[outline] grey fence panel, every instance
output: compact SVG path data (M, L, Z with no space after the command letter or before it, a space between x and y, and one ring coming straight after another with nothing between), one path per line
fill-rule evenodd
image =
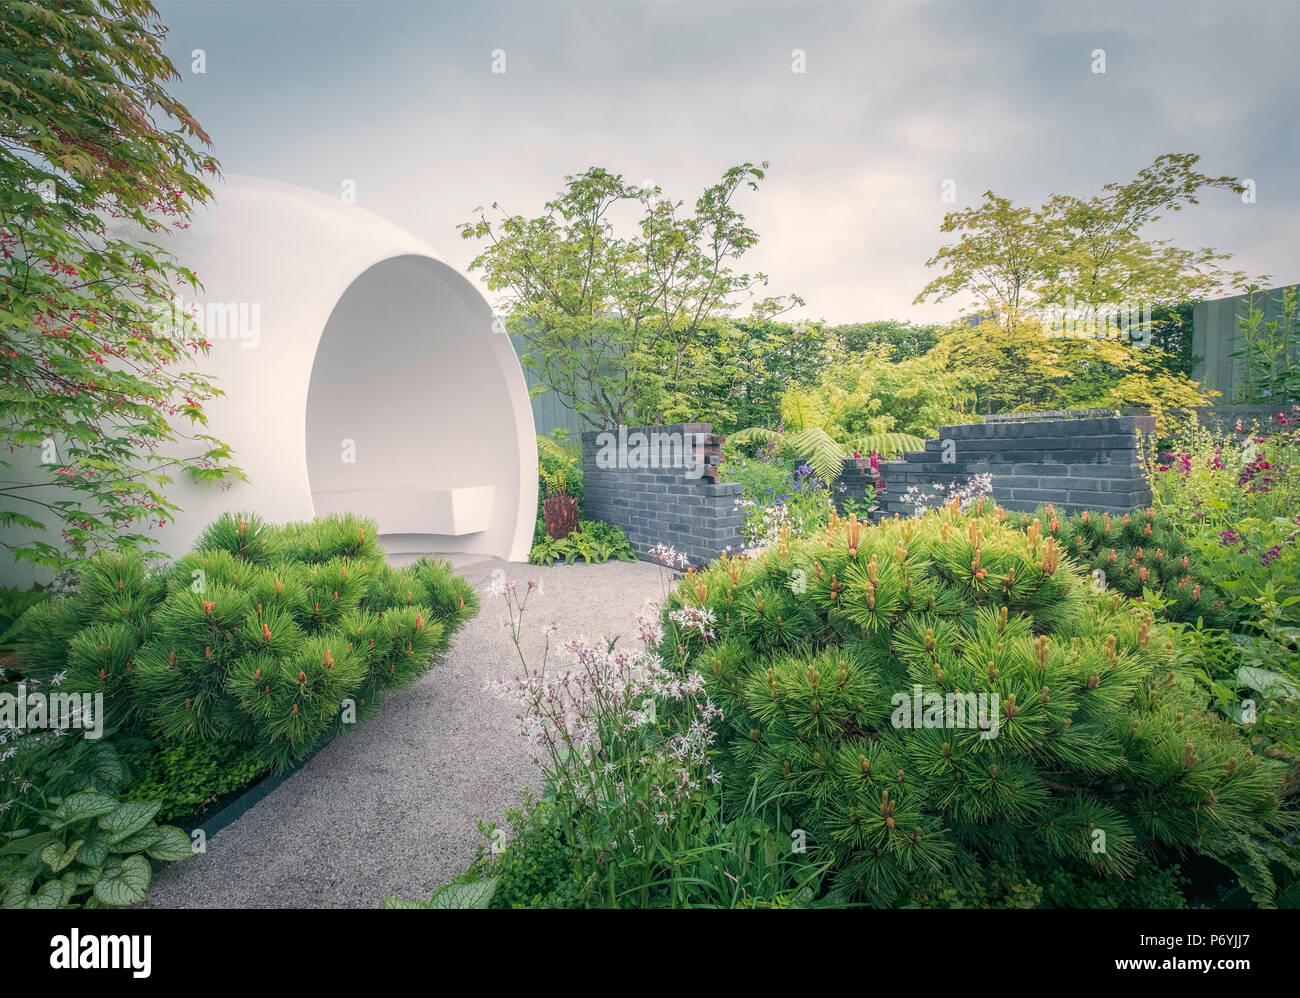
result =
M1248 296L1243 294L1196 303L1193 309L1192 352L1202 359L1193 370L1192 377L1206 388L1220 392L1222 403L1233 403L1235 390L1244 378L1244 361L1240 358L1234 359L1230 355L1238 349L1238 321L1246 313ZM1281 290L1293 284L1287 284L1256 294L1256 303L1267 321L1279 318Z
M590 428L584 424L582 418L567 405L564 397L550 388L532 397L531 402L536 432L541 435L552 435L557 428L569 431L568 443L577 443L581 433ZM535 370L524 364L523 370L527 386L531 390L543 384ZM523 337L511 335L511 341L522 362L527 350L527 344Z

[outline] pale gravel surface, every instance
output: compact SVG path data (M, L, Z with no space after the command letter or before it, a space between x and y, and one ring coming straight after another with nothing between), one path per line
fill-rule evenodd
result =
M538 567L461 555L449 559L482 596L483 610L455 636L449 658L403 693L389 696L379 715L328 745L244 815L209 838L206 854L160 870L145 904L156 908L329 907L378 907L387 895L422 899L469 865L481 840L479 820L502 821L505 809L519 804L523 786L539 787L539 774L518 731L514 707L483 689L488 680L516 676L520 665L502 624L506 618L502 601L485 590L496 568L515 581L540 580L543 590L530 601L524 632L526 652L540 654L543 626L554 619L563 637L622 635L624 643L636 640L636 619L647 600L661 599L664 570L645 562Z

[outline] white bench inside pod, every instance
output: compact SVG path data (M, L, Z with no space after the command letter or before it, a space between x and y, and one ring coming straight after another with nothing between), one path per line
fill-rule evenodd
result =
M456 537L484 532L491 526L495 489L492 485L435 489L343 490L312 493L317 515L337 513L354 513L374 520L382 535L438 535Z

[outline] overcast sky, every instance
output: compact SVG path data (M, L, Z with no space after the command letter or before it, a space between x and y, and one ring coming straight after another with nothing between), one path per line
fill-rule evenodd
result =
M1180 243L1232 252L1236 268L1290 282L1300 279L1299 5L1292 3L650 3L228 2L189 0L157 4L170 31L167 51L184 76L176 91L212 136L224 172L268 177L338 196L345 180L355 181L358 204L416 233L462 270L474 253L454 227L490 201L529 216L560 189L563 176L597 164L637 182L652 178L670 196L691 201L730 164L770 160L768 182L738 203L762 238L745 267L770 274L772 293L797 292L809 302L804 315L839 322L892 318L947 320L958 306L910 304L930 275L923 264L940 247L944 180L955 182L958 207L976 202L986 189L1035 205L1052 193L1087 194L1109 181L1128 179L1162 152L1199 152L1203 171L1255 180L1257 204L1219 190L1152 232ZM193 50L203 49L206 73L191 72ZM805 52L806 73L792 72L794 49ZM493 73L493 50L504 50L506 73ZM1093 73L1095 49L1105 50L1105 74Z

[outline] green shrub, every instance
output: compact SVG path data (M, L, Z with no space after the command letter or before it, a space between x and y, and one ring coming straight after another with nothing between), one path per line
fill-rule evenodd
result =
M1132 876L1124 878L1104 877L1089 865L1078 862L1044 862L1028 858L1020 862L994 861L980 868L978 876L966 878L959 884L945 877L909 892L907 907L937 908L1021 909L1032 908L1105 909L1180 909L1187 906L1183 891L1186 880L1176 869L1166 870L1142 858Z
M1118 593L1092 593L1090 577L1066 559L1055 537L1008 528L1001 509L970 517L950 507L917 520L888 521L874 528L834 519L823 536L779 544L753 561L724 560L681 582L665 603L666 621L695 619L697 626L667 627L660 653L702 673L731 730L722 768L728 792L781 802L815 844L834 854L833 899L890 906L937 876L967 876L983 862L1027 856L1043 862L1085 863L1109 880L1132 875L1144 858L1198 853L1230 866L1261 904L1275 892L1269 862L1295 868L1295 860L1274 834L1289 823L1277 811L1285 767L1253 753L1238 728L1209 712L1166 627ZM911 726L913 696L922 694L921 726ZM983 713L970 701L983 694Z
M1055 537L1063 550L1092 574L1094 590L1112 589L1139 601L1147 590L1160 602L1156 615L1167 620L1193 623L1200 618L1207 627L1230 628L1236 620L1225 595L1207 571L1198 548L1189 542L1180 525L1169 517L1151 510L1136 510L1121 517L1084 511L1067 514L1047 505L1033 514L1011 514L1007 523L1025 531L1036 521L1041 531Z
M21 589L13 587L0 587L0 656L10 650L8 633L20 616L31 607L48 599L50 595L48 588L43 586L35 586L28 589Z
M111 726L168 741L209 740L248 746L255 765L282 767L308 753L322 738L353 722L388 689L408 685L448 649L451 635L478 610L477 594L444 563L425 559L396 571L387 566L372 523L349 515L276 529L251 515L226 515L209 527L191 552L164 573L150 576L138 554L102 554L86 562L80 585L72 597L38 605L22 617L17 636L19 655L28 673L45 680L62 671L65 692L103 693Z

